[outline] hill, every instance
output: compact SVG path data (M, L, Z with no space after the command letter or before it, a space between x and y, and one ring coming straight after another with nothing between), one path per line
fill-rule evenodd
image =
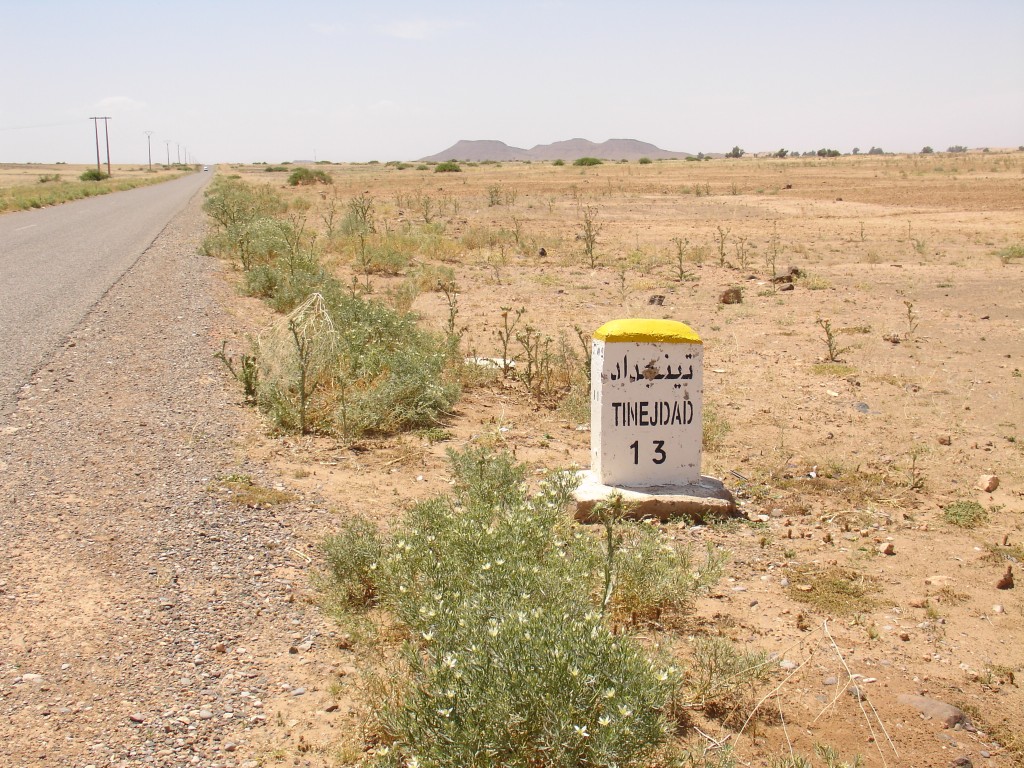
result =
M579 137L549 144L537 145L530 149L514 147L497 140L460 140L447 149L422 159L422 161L437 161L458 160L476 162L491 160L496 161L545 161L559 159L570 161L589 156L607 160L637 160L644 156L653 159L683 158L691 154L686 152L676 152L664 150L652 144L632 139L611 139L599 144Z

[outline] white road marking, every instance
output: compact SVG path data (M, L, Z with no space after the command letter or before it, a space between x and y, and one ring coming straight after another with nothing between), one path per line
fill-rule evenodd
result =
M32 224L17 228L16 229L15 231L19 231L23 230L37 226L36 224Z

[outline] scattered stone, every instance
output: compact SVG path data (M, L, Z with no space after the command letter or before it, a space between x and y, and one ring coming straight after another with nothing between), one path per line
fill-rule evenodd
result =
M973 768L973 762L967 756L964 756L954 759L951 764L952 768Z
M225 642L217 642L212 648L213 651L219 653L225 653L227 649Z
M994 475L983 475L979 477L976 487L983 492L990 493L994 491L998 488L1000 482L998 477Z
M899 636L900 640L905 642L910 641L911 637L909 633L904 631L899 634Z
M833 675L832 676L826 677L823 681L823 685L828 686L832 686L838 684L838 678Z
M860 701L866 701L868 697L865 691L860 687L852 684L848 690L848 692L855 700Z
M129 721L139 724L143 723L145 719L143 714L139 713L134 713L129 716Z
M291 693L292 696L301 696L306 693L306 689L303 687L299 687L292 690Z
M202 720L209 720L214 717L213 713L208 709L201 709L198 714L198 718Z
M1015 585L1012 570L1012 566L1007 566L1006 572L999 580L996 585L997 589L1004 590L1013 589Z
M790 660L784 660L780 662L780 668L784 670L791 671L797 669L799 665L795 662Z
M898 694L897 701L901 704L913 707L927 719L933 719L941 723L948 728L952 728L958 724L964 725L970 723L964 712L958 708L935 699L915 694Z
M796 286L792 283L786 283L788 284L781 285L778 289L779 292L794 291Z
M951 435L940 435L938 438L938 442L940 445L947 446L951 445Z
M878 549L879 553L885 555L890 556L895 555L895 545L891 542L886 542L878 545Z
M719 303L728 305L742 303L742 289L738 287L733 287L726 290L720 295Z
M1000 604L994 604L992 607L992 612L995 614L1003 614L1005 611L1004 606Z
M42 674L30 673L26 673L21 676L21 681L29 683L35 683L42 682L43 678Z

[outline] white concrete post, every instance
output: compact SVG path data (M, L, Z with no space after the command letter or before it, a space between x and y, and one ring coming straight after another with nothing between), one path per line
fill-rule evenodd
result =
M608 322L593 334L591 381L591 468L595 481L606 486L637 487L697 485L701 480L703 370L702 365L703 342L688 325L672 320L625 319Z

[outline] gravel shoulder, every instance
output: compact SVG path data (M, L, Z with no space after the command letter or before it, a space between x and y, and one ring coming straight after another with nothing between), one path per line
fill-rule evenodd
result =
M279 713L318 708L316 652L326 645L307 584L308 544L298 536L321 511L298 500L262 509L237 503L215 481L244 473L259 483L274 485L245 459L247 437L259 428L237 404L237 392L213 355L230 320L216 302L213 274L220 266L196 253L203 234L202 197L197 194L135 265L94 308L22 393L15 408L0 425L0 750L0 764L8 766L252 766L263 760L274 742L298 722Z

